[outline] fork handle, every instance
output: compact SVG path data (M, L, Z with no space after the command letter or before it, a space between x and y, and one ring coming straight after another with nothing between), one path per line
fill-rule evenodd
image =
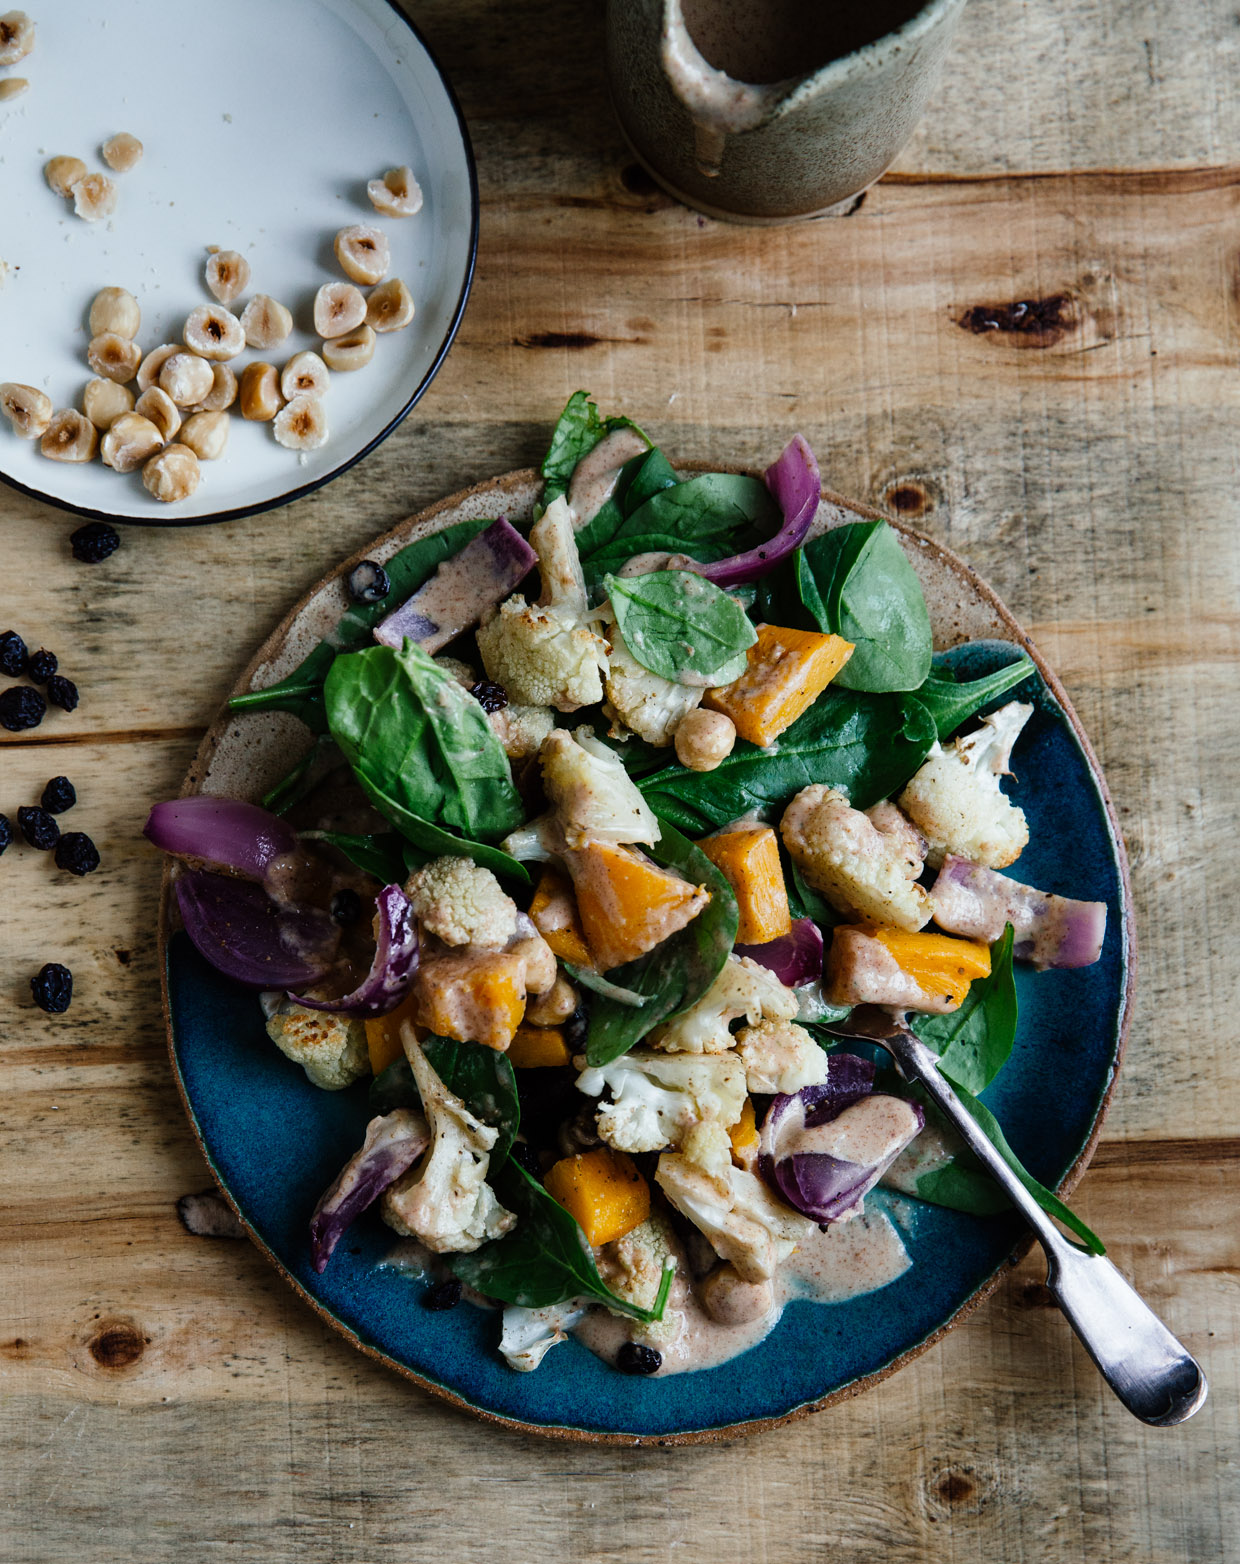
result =
M1170 1426L1183 1422L1199 1409L1208 1394L1207 1380L1198 1364L1107 1257L1092 1253L1066 1238L1025 1188L937 1068L937 1056L909 1030L883 1040L906 1079L918 1081L1036 1233L1048 1257L1047 1287L1108 1384L1128 1410L1148 1425Z

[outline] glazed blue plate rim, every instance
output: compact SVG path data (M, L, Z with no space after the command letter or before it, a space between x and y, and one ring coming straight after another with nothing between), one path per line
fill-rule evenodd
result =
M183 1070L175 1011L174 941L169 937L169 874L165 874L160 920L161 974L170 1059L188 1118L216 1182L253 1242L301 1297L325 1320L363 1353L464 1410L500 1426L554 1438L629 1445L648 1443L663 1445L718 1440L779 1425L858 1394L900 1368L932 1345L992 1293L1004 1269L1030 1246L1031 1238L1021 1234L1019 1223L1003 1217L988 1220L1011 1226L1010 1239L969 1293L879 1361L836 1380L817 1394L801 1395L746 1416L731 1419L683 1417L677 1422L632 1412L591 1417L587 1411L572 1417L560 1407L555 1413L500 1406L441 1377L425 1362L415 1364L369 1339L365 1320L349 1322L347 1310L323 1297L324 1284L287 1252L283 1255L237 1196L201 1118L195 1093ZM1108 1055L1091 1082L1097 1105L1060 1178L1046 1177L1065 1195L1074 1187L1092 1156L1123 1055L1135 976L1132 903L1126 858L1112 803L1091 746L1056 676L990 588L952 552L898 521L886 518L916 548L933 552L989 604L1010 634L1010 644L1029 653L1043 682L1063 734L1077 753L1095 806L1100 845L1114 874L1118 917L1108 932L1108 944L1114 937L1118 1001L1113 1011L1108 1005ZM793 1304L767 1341L730 1364L702 1374L636 1381L607 1369L610 1380L645 1389L701 1383L712 1375L725 1374L778 1346L790 1318L807 1309L821 1316L822 1306ZM519 1376L506 1370L509 1384L548 1385L548 1369L569 1352L587 1354L574 1343L553 1355L535 1375ZM879 511L824 491L824 498L863 516L879 516ZM409 1314L430 1319L411 1296ZM479 1310L453 1312L486 1318ZM432 510L446 511L452 502L446 500ZM202 751L209 753L212 737L210 733ZM953 1222L958 1213L938 1213ZM187 788L200 767L196 761ZM939 1211L909 1202L921 1211ZM1070 892L1072 887L1057 885L1053 889ZM985 1219L959 1218L966 1223Z

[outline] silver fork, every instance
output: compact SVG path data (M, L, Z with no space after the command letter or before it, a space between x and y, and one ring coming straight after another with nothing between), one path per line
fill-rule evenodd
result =
M906 1080L919 1083L1030 1225L1046 1252L1049 1267L1046 1285L1109 1386L1132 1414L1151 1426L1173 1426L1190 1418L1205 1402L1209 1388L1201 1367L1151 1310L1111 1261L1069 1240L1036 1203L965 1108L937 1066L937 1056L903 1023L881 1007L866 1006L855 1009L846 1021L826 1028L839 1037L865 1038L885 1048Z

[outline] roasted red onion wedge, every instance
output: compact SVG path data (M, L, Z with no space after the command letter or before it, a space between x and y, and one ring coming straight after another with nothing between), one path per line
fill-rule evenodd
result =
M369 973L360 985L346 996L333 1000L315 999L296 994L291 995L298 1004L315 1010L348 1014L358 1018L379 1017L397 1008L407 996L417 970L419 950L417 925L410 902L398 884L385 886L377 898L376 950Z
M262 887L249 881L191 869L180 874L175 883L175 893L185 929L197 949L219 971L241 983L261 989L298 989L317 982L329 971L335 958L340 932L326 912L318 909L290 909L276 905Z
M738 958L748 957L771 970L786 986L793 988L822 978L824 943L822 933L811 918L794 920L789 934L765 943L735 946L734 953Z
M715 563L694 566L696 571L723 589L756 580L769 573L803 542L815 517L820 497L820 473L814 454L802 435L793 437L777 460L764 472L765 483L785 514L782 527L771 539L753 549Z
M404 603L374 628L375 641L400 649L407 638L418 643L432 655L462 632L479 622L483 614L506 598L538 561L532 546L502 517L439 566L433 575Z
M1071 969L1091 965L1099 959L1106 931L1106 903L1080 901L1046 893L964 859L948 855L930 892L934 921L945 931L990 944L1000 938L1007 922L1014 926L1014 956L1039 968Z
M248 879L262 880L272 860L297 849L297 833L285 820L255 805L231 799L200 794L159 803L152 808L142 832L157 847L166 852L240 874Z
M421 1112L411 1109L398 1109L369 1121L363 1144L320 1199L311 1218L312 1264L315 1271L322 1274L337 1243L349 1226L397 1179L414 1164L430 1144L429 1126Z
M759 1151L759 1170L774 1190L797 1210L824 1226L857 1215L865 1196L899 1154L923 1128L925 1115L917 1104L884 1094L872 1094L873 1064L855 1055L831 1054L829 1081L794 1094L774 1097L762 1126Z

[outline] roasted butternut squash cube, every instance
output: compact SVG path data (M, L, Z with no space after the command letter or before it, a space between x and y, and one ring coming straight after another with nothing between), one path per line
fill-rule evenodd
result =
M736 897L739 910L737 944L763 944L788 934L791 928L791 917L776 834L770 827L762 825L732 827L699 842L698 846L727 879Z
M599 970L606 971L636 959L687 925L710 901L710 892L703 886L694 886L627 845L596 841L564 855L576 893L578 911L585 938Z
M590 1246L596 1247L623 1237L648 1218L650 1211L650 1188L628 1154L604 1146L556 1162L544 1177L545 1189L578 1221Z
M900 967L927 993L963 999L973 978L989 976L991 969L991 954L988 945L932 932L910 932L884 925L866 927L865 931L885 948Z
M509 1060L515 1069L563 1067L571 1063L572 1056L562 1030L557 1027L539 1027L522 1023L518 1029L507 1051Z
M708 690L701 704L729 716L741 738L764 748L801 716L849 660L855 646L838 636L761 624L757 630L757 642L749 648L747 670L730 685Z
M412 991L397 1008L384 1016L368 1019L364 1022L370 1064L373 1074L377 1076L389 1065L404 1057L400 1033L402 1024L415 1021L416 999Z
M554 869L544 868L527 915L557 957L578 966L591 967L594 961L585 940L571 883Z
M734 1163L752 1171L757 1159L757 1153L760 1139L752 1099L746 1096L739 1121L728 1129Z
M432 937L424 942L415 983L417 1023L438 1035L462 1041L476 1041L499 1051L507 1050L525 1014L527 994L545 992L555 982L556 960L541 938L533 934L500 951L481 950L476 947L448 948Z

